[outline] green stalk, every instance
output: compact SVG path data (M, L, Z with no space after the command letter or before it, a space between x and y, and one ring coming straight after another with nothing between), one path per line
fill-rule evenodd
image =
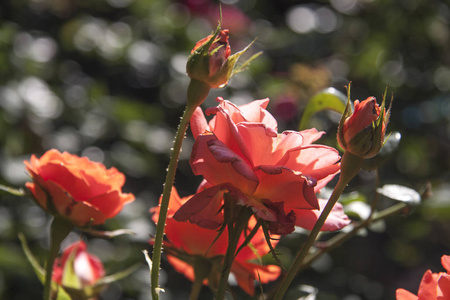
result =
M302 266L305 258L309 252L310 249L313 245L326 219L350 180L358 173L362 166L364 159L351 154L349 152L345 152L341 161L341 172L339 180L333 191L328 202L304 244L298 253L289 271L276 292L274 299L277 300L281 300L286 292L288 288Z
M372 224L385 219L402 211L409 206L403 202L395 205L379 212L375 212L368 218L354 227L351 231L341 233L333 238L326 242L326 246L319 251L313 253L307 256L300 270L302 270L308 267L318 258L325 253L327 253L333 250L341 245L346 241L357 234L359 230L360 230Z
M176 134L172 152L167 172L162 198L160 205L160 211L154 243L152 259L151 282L151 287L152 299L157 300L159 299L159 293L161 289L159 287L159 272L164 231L171 192L177 167L182 144L188 126L191 118L195 110L206 98L209 92L210 87L204 83L196 80L191 80L187 93L187 105L182 117Z
M192 300L197 300L200 294L203 284L203 282L208 276L211 273L212 265L208 258L201 256L196 256L194 260L193 266L194 272L194 281L192 286L190 295L189 299Z
M200 293L203 283L204 278L202 278L195 276L195 278L192 287L189 299L192 300L197 300L200 294Z
M228 234L228 245L223 264L220 278L216 295L216 300L223 300L225 296L228 279L235 256L240 237L242 233L248 226L248 221L251 215L251 210L243 207L239 207L239 212L236 218L232 217L227 217L227 204L225 204L225 208L224 210L225 214L224 218L229 220L231 219L236 221L234 222L227 222ZM233 213L235 205L233 202L229 211ZM225 202L227 202L227 197L225 194ZM229 201L235 201L230 197Z
M51 300L51 291L52 275L54 262L57 256L62 242L72 230L73 226L72 224L61 218L55 217L52 222L50 230L50 247L46 267L44 287L44 300Z

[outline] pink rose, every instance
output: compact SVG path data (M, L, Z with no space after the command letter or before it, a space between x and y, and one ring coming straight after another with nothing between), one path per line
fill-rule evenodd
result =
M269 222L274 222L268 226L274 234L287 234L293 231L295 225L302 226L304 222L300 216L303 210L319 210L320 206L315 194L331 180L339 171L339 154L335 149L327 146L311 144L323 134L315 129L304 130L300 132L288 131L278 134L276 121L265 109L268 103L268 99L255 101L242 107L238 107L229 102L219 98L220 106L206 111L216 116L207 124L203 115L198 111L194 115L191 122L196 141L193 148L190 162L194 174L203 176L210 186L192 197L173 217L180 221L188 220L208 228L217 228L222 220L210 212L221 207L220 198L217 194L223 192L230 192L238 204L250 207L256 216ZM337 224L336 229L343 227Z

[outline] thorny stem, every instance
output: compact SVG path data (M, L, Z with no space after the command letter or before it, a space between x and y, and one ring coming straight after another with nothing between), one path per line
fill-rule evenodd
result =
M195 80L191 80L187 94L187 105L182 117L176 134L172 152L167 172L160 208L160 212L155 235L152 259L151 282L151 287L152 299L157 300L159 299L159 293L161 290L159 286L159 272L161 260L161 255L164 231L171 192L177 167L182 144L190 120L195 110L206 98L209 92L210 88L203 83Z
M359 172L364 161L364 159L351 154L349 152L345 152L341 161L341 172L339 180L333 191L328 202L304 244L298 253L291 267L276 293L274 299L277 300L281 300L286 292L289 286L300 269L301 269L305 259L310 249L313 245L326 219L350 180Z

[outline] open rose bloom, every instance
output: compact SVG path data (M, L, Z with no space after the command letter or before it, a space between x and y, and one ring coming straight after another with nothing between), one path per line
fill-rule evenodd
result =
M275 234L287 234L293 231L295 226L300 226L308 229L312 228L324 204L317 199L316 195L340 170L339 160L340 156L334 148L322 145L311 144L325 134L314 129L305 130L300 132L288 131L277 133L277 122L266 109L269 99L258 100L239 107L228 101L218 98L219 103L218 107L207 109L206 113L215 115L209 123L199 107L191 120L192 133L196 139L190 161L193 172L204 177L205 181L202 189L177 211L173 218L179 221L189 220L205 228L216 229L223 223L223 214L217 214L223 203L221 193L229 192L238 204L252 209L255 216L268 222L270 231ZM347 225L350 221L342 211L342 206L338 203L322 229L323 230L337 230Z
M203 268L207 270L206 278L203 283L209 285L214 288L219 278L220 274L222 261L227 249L228 243L228 233L226 228L217 240L216 239L218 232L214 230L202 228L195 224L188 222L179 222L173 219L173 215L182 205L188 201L191 197L180 198L175 188L173 187L169 204L168 217L166 221L165 233L168 241L165 241L164 246L168 260L177 271L183 274L193 282L195 278L194 265L198 268ZM234 275L238 284L247 294L254 295L254 284L257 279L262 283L267 283L277 279L281 272L280 267L273 265L266 266L256 263L258 259L267 254L270 250L265 240L263 232L260 228L250 242L251 247L246 245L236 256L231 268L231 271ZM155 223L158 221L160 206L150 209L153 214L152 218ZM257 222L252 218L249 223L248 234ZM242 235L238 244L240 244L244 241L245 237ZM277 243L274 239L273 246Z
M85 157L79 157L66 152L61 153L57 150L53 149L48 151L39 159L33 154L30 161L25 161L26 168L34 181L25 184L39 205L44 209L55 215L66 219L76 226L82 226L103 224L106 220L113 217L119 213L124 205L134 200L134 195L122 193L122 187L125 182L125 176L115 168L107 169L103 164L91 161Z
M450 299L450 256L444 255L441 260L443 266L447 272L433 273L429 270L426 271L421 281L417 295L403 289L398 289L396 292L396 300L446 300Z

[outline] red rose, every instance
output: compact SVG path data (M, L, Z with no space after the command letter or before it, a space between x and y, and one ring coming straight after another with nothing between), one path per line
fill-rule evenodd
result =
M107 169L103 164L91 161L85 157L79 157L66 152L61 153L57 150L53 149L48 151L39 159L33 154L30 161L24 162L33 182L26 183L26 187L30 190L34 198L41 207L56 216L62 217L68 220L73 224L81 227L89 225L103 224L105 220L113 217L118 214L125 204L134 201L134 195L122 193L122 187L125 182L125 176L115 168Z

